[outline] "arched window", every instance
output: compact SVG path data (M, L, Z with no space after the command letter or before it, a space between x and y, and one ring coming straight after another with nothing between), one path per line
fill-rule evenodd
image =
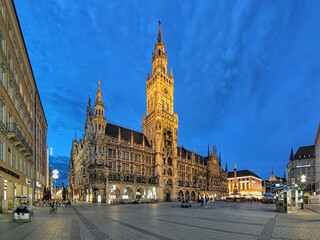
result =
M172 160L170 156L168 159L168 165L172 166Z
M172 175L172 171L170 167L167 171L168 175Z
M101 110L99 108L99 115L101 115Z
M172 186L172 181L173 180L169 179L168 178L167 185Z

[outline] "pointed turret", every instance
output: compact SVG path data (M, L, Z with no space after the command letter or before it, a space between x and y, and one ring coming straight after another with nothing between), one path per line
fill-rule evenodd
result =
M210 155L210 148L208 143L208 159Z
M148 71L147 80L151 79L150 78L149 69Z
M120 143L121 139L121 130L119 126L118 131L118 140Z
M75 132L75 136L74 141L77 142L77 138L76 131Z
M159 19L159 30L158 34L157 43L161 43L162 45L162 40L161 27L161 22Z
M290 160L293 160L294 156L293 155L293 149L291 147Z
M171 67L170 74L171 79L173 76L172 72L172 68Z
M102 95L100 83L100 78L99 78L98 82L99 80L98 90L96 94L97 95L96 100L95 106L98 105L98 104L103 106L104 108L104 105L102 99Z
M219 152L219 164L221 167L221 152Z
M100 79L99 78L98 90L96 94L97 95L95 104L94 105L94 111L93 123L95 131L99 134L99 135L104 134L107 123L106 119L104 115L105 107L102 100L102 95L100 83ZM90 98L89 100L88 107L89 107L90 102ZM90 107L91 109L91 106Z
M227 164L226 162L225 172L227 172L228 171Z

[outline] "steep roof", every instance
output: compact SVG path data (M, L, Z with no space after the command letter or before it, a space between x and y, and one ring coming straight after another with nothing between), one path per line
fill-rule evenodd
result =
M239 170L241 171L237 171L236 176L239 177L249 176L253 176L257 178L262 179L259 176L251 171L247 170ZM228 178L234 178L234 171L230 172L228 172Z
M177 156L180 156L180 152L183 158L185 158L187 157L185 156L190 156L188 157L186 158L189 159L191 160L192 153L193 152L186 149L182 146L183 147L177 147ZM195 157L195 162L198 163L203 164L203 161L206 166L208 159L208 158L195 153L193 153Z
M121 139L128 140L126 141L131 141L131 133L133 133L133 139L134 143L142 145L143 143L143 138L144 134L127 128L119 126L109 123L107 123L105 130L105 134L109 136L116 137L116 138L118 137L119 129L120 127L121 135ZM151 146L146 137L145 138L145 146L151 147Z
M310 158L314 158L315 154L315 145L313 145L309 146L299 147L298 151L295 153L294 157L295 159Z

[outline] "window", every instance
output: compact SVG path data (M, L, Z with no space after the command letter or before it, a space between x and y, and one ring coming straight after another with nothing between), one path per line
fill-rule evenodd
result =
M8 58L10 69L13 70L13 63L10 52L8 50Z
M15 152L14 155L14 168L16 168L17 170L18 166L18 156Z
M12 153L11 148L8 148L8 163L11 167L12 165Z
M3 36L1 29L0 32L0 42L2 50L5 51L5 40Z
M122 152L122 159L125 160L129 160L129 152Z
M116 158L116 150L112 149L108 149L108 154L109 158Z
M19 171L22 172L22 160L23 159L19 158Z
M99 159L98 162L99 166L100 165L103 163L101 159Z
M5 123L5 108L4 104L0 101L0 121L3 123Z
M1 139L0 142L0 160L4 161L5 160L4 157L4 143Z
M3 69L2 68L1 66L0 69L0 80L5 87L6 89L5 77L5 73Z
M135 156L135 161L137 162L141 162L141 155L137 154Z

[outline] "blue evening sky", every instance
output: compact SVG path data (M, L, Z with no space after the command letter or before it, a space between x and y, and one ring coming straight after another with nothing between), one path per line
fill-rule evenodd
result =
M79 138L83 135L88 95L94 101L100 77L107 119L137 129L141 129L142 117L146 111L145 83L148 69L151 70L151 56L158 33L158 20L162 20L162 35L168 54L168 66L172 67L175 83L174 111L179 117L179 145L203 155L207 154L208 143L211 150L214 143L221 152L223 167L227 161L229 171L236 162L238 169L249 169L264 179L269 177L272 166L277 176L283 176L292 146L295 152L299 146L313 145L320 117L320 80L320 1L229 1L225 0L217 1L156 1L58 0L54 1L40 0L14 0L18 15L48 123L48 146L53 148L53 155L69 156L75 129Z

